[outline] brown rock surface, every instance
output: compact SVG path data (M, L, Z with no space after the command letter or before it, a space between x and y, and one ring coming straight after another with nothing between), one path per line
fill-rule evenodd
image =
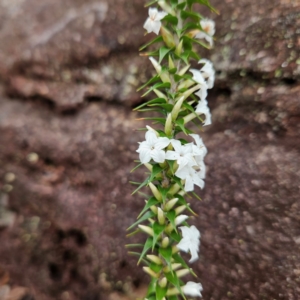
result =
M142 198L129 195L133 189L127 181L143 179L143 170L130 174L138 141L143 140L143 134L133 130L140 126L130 108L141 100L135 89L145 79L149 64L147 59L138 57L137 49L144 41L142 25L147 13L141 0L64 1L2 0L0 4L0 77L1 81L0 102L0 186L3 192L0 201L0 223L5 225L0 228L0 291L16 298L49 300L64 299L137 299L136 288L142 294L148 279L136 265L136 259L127 255L124 245L128 243L125 230L135 219L144 202ZM205 190L199 191L203 202L193 202L193 207L200 215L192 220L202 232L201 259L193 265L204 287L203 299L276 299L297 300L300 294L300 231L299 206L300 158L299 154L300 132L299 76L300 72L300 37L299 24L300 4L296 1L213 0L212 4L222 12L217 18L217 37L214 51L203 55L214 60L217 73L216 85L209 98L214 124L202 134L209 151L206 161L208 169ZM28 296L16 296L21 291ZM143 238L138 236L130 241Z

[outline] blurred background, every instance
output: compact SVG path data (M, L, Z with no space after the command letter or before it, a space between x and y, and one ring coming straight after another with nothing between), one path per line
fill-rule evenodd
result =
M131 300L143 297L149 279L136 264L136 258L128 255L124 245L134 241L143 241L144 235L126 239L126 228L135 220L145 200L138 195L130 196L134 188L128 180L138 181L144 178L144 169L130 174L136 154L137 142L144 140L144 134L135 130L145 124L136 120L139 116L131 110L142 101L135 89L151 75L151 66L147 58L139 57L138 48L152 36L145 36L142 26L148 15L144 0L0 0L0 300ZM300 296L300 154L300 0L211 0L212 5L220 11L220 15L212 15L207 8L198 8L204 15L215 19L217 28L215 46L212 51L199 50L202 56L214 61L217 77L215 87L209 94L209 104L213 117L213 124L201 134L209 151L206 158L207 176L205 190L197 190L203 201L192 200L193 209L199 214L192 221L201 230L200 260L192 265L204 287L203 298L207 300L242 299L276 299L297 300Z

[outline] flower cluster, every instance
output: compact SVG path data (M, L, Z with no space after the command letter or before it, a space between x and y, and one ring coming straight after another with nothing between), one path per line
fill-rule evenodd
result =
M146 127L145 140L139 143L137 151L139 155L139 163L137 167L144 165L149 171L148 176L144 182L140 183L134 193L147 186L151 191L151 196L145 200L145 205L136 222L128 230L137 226L137 230L132 233L143 232L149 235L139 254L139 262L145 262L143 270L150 275L152 279L145 300L175 300L182 296L201 297L202 285L191 281L185 283L180 279L185 275L194 273L181 256L181 252L189 253L191 257L189 262L193 264L198 258L200 242L200 233L196 226L188 226L189 215L181 213L186 210L193 213L189 203L185 199L186 193L192 193L197 197L194 192L195 184L203 190L206 169L204 161L207 150L200 136L192 131L187 124L198 120L203 127L211 124L211 115L208 105L207 97L209 89L213 88L215 77L215 72L212 64L209 60L201 58L194 50L194 45L200 45L209 48L213 45L213 38L215 31L215 25L212 20L206 19L192 9L194 3L204 4L214 11L208 1L196 0L183 1L179 0L156 0L149 4L157 3L161 10L156 7L149 7L149 16L144 25L147 33L154 33L159 36L140 48L141 52L155 44L161 43L157 50L144 52L142 56L148 56L155 70L155 75L139 89L148 88L143 97L153 92L156 96L135 109L139 111L154 111L163 116L148 117L158 128ZM197 69L191 68L190 59L195 59L201 67ZM135 247L138 245L128 245L128 247Z

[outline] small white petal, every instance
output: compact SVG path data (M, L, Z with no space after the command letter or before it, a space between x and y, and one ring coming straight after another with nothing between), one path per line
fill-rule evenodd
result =
M163 163L165 160L165 151L161 150L160 150L155 149L151 151L151 156L155 162L159 163Z
M148 163L151 159L150 150L148 149L141 149L139 156L141 163Z
M185 295L193 297L198 297L196 296L202 297L201 291L203 290L202 285L199 283L191 282L187 282L187 284L181 287L182 290Z
M180 215L176 217L175 220L175 225L177 226L181 224L183 222L189 218L189 216L185 215Z

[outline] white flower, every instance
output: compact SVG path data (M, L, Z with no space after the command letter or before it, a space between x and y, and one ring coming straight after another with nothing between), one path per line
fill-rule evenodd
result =
M177 160L177 162L179 166L178 170L182 169L183 167L187 165L192 165L190 166L196 165L196 163L193 157L192 152L192 145L191 143L184 145L182 145L180 141L176 140L171 140L171 143L175 151L170 151L172 150L167 151L166 155L166 159L171 160Z
M197 62L200 64L204 64L204 65L200 70L201 73L204 78L207 79L207 86L210 90L213 87L215 78L215 73L212 62L206 59L202 59Z
M203 179L205 176L205 169L203 170L198 171L196 170L192 167L188 165L180 169L178 169L175 173L175 175L181 179L185 180L185 186L184 188L186 192L189 192L194 190L194 185L198 185L201 189L203 189L205 184L204 183Z
M190 69L190 73L191 71L193 75L193 80L199 84L201 84L201 86L199 90L197 91L196 95L198 95L201 100L205 100L207 96L207 91L208 87L204 77L202 73L198 70L194 69Z
M215 33L215 22L212 20L208 19L204 19L200 21L200 24L203 30L203 31L198 33L195 37L200 39L204 38L210 45L211 47L213 44L213 36Z
M179 227L181 229L182 233L182 239L176 247L182 251L186 252L190 251L191 257L190 261L188 262L193 262L198 259L198 254L200 243L200 233L197 228L194 225L190 227L185 226Z
M187 284L181 287L182 290L185 295L193 297L198 297L196 296L202 297L201 291L203 290L202 285L199 283L197 283L189 281Z
M153 32L158 35L159 31L161 27L161 19L163 19L167 14L167 13L162 11L160 12L156 9L158 8L149 8L148 14L149 12L149 16L148 18L144 24L143 28L147 30L148 34L149 33Z
M168 138L164 137L157 137L154 131L151 130L146 132L145 138L146 140L138 144L140 144L140 145L137 151L139 154L140 161L143 163L148 163L151 159L151 158L156 162L161 163L165 161L165 151L161 149L163 149L169 145L170 141Z
M198 114L204 114L205 116L205 120L203 126L210 125L211 123L211 114L207 104L207 100L204 99L200 101L199 102L196 108L195 112ZM197 93L194 94L198 95Z
M203 142L201 137L197 134L188 134L195 140L196 144L197 145L193 145L193 153L195 157L196 158L201 155L202 159L204 158L207 153L207 149ZM200 152L202 154L197 154ZM197 150L195 149L198 148Z
M176 217L175 220L175 225L177 226L179 225L189 218L189 216L185 215L180 215Z

